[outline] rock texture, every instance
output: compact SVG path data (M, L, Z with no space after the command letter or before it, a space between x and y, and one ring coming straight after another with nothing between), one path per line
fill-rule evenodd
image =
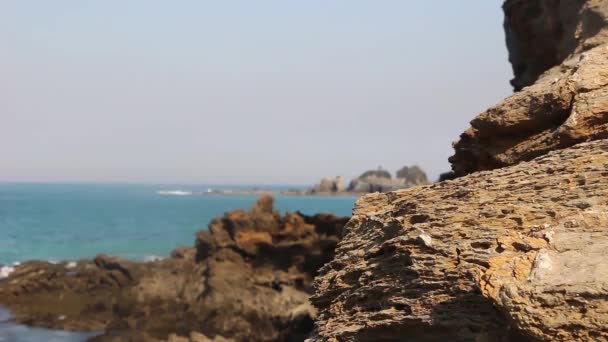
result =
M137 263L101 255L92 260L82 260L75 263L52 264L44 262L29 262L18 266L8 278L0 282L0 304L7 306L19 322L40 326L87 331L104 330L105 334L93 340L98 341L156 341L168 339L174 341L302 341L312 329L315 312L308 301L312 280L320 266L331 259L347 219L323 214L308 216L298 213L288 213L282 217L273 208L273 198L263 196L249 212L241 210L234 211L212 221L208 230L198 233L195 248L182 247L175 250L169 259L145 263Z
M471 125L454 144L455 154L450 159L455 176L460 176L477 171L498 168L529 160L553 150L571 146L580 142L608 137L608 31L608 0L566 1L544 0L509 0L504 3L506 33L511 62L516 76L513 83L520 91L479 115L471 121Z
M368 194L358 200L352 218L345 228L345 235L336 250L335 259L323 267L315 283L315 293L311 301L320 310L313 341L608 341L608 191L608 140L599 140L549 153L532 161L492 171L480 172L453 180L384 194Z

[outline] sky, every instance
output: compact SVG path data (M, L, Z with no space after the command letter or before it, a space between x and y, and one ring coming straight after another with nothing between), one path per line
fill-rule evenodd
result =
M451 145L473 117L512 93L508 82L512 75L503 38L501 0L438 0L418 1L322 0L290 1L286 0L172 1L9 0L0 2L0 182L112 182L224 184L313 184L324 176L340 175L348 179L380 166L392 172L405 165L419 164L434 179L450 168L447 158L453 153Z

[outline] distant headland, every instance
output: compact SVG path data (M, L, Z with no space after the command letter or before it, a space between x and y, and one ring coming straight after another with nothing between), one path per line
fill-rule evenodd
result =
M424 185L429 183L426 173L417 165L405 166L397 170L394 177L390 172L380 167L374 170L369 170L364 172L358 177L353 179L346 185L345 179L341 176L336 176L324 177L316 184L309 188L293 188L281 189L261 187L248 187L228 189L209 188L204 190L195 191L179 189L175 190L160 190L156 192L161 195L185 196L196 195L306 195L331 196L358 196L365 193L382 192L387 192L411 187L420 185Z

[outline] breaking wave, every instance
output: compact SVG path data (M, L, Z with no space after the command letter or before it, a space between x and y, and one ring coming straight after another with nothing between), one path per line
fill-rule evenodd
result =
M190 191L176 190L161 190L156 192L158 193L157 194L161 195L165 195L184 196L188 196L194 194Z
M6 278L14 271L14 267L12 266L4 266L0 267L0 279L2 279Z
M20 265L20 263L18 262L16 262L11 265L4 265L0 264L0 280L6 278L13 272L14 272L16 266Z
M155 255L147 255L142 258L143 263L144 262L153 262L162 260L165 258Z

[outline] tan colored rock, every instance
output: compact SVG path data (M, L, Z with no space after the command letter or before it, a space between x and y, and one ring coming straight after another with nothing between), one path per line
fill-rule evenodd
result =
M510 56L516 77L513 82L517 89L522 89L471 120L471 125L454 144L455 154L449 159L457 177L473 172L503 167L529 160L553 150L571 146L580 142L606 138L608 134L608 0L566 1L558 2L550 0L507 0L505 4L505 27Z
M580 142L608 137L608 43L595 48L564 63L559 69L542 76L534 85L525 88L473 119L470 128L466 130L454 144L455 155L449 158L453 169L458 176L481 170L487 170L511 165L532 159L553 150L571 146Z
M608 140L599 140L549 153L532 161L501 169L473 174L450 181L382 194L364 195L356 204L354 215L345 228L345 236L336 250L335 259L325 266L316 280L312 301L318 310L316 332L311 341L604 341L608 340L608 162Z

